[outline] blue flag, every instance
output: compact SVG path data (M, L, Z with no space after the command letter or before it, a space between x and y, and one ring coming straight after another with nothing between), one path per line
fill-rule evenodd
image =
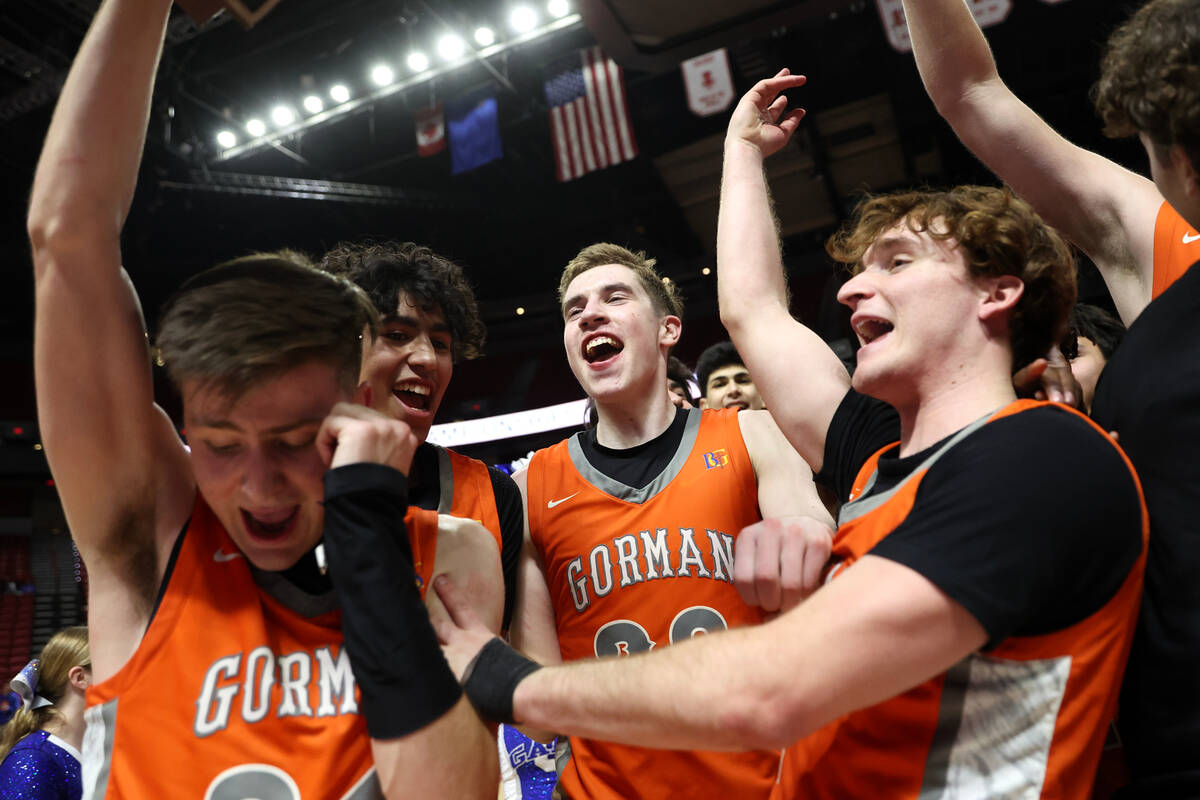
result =
M445 109L451 155L451 172L456 175L479 167L503 156L498 121L498 104L495 96L474 94L445 103Z

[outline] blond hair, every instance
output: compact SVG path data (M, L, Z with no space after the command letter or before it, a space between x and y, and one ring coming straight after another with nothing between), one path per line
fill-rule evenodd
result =
M683 301L677 285L668 279L664 279L655 269L656 260L639 251L631 251L619 245L608 243L597 243L584 248L566 265L561 276L558 291L558 299L561 306L571 282L582 273L599 266L614 265L625 266L635 273L640 283L649 296L659 316L671 315L683 319Z
M53 720L61 716L55 707L63 698L68 688L70 670L77 666L90 669L91 665L86 626L77 626L64 629L50 638L41 651L36 693L53 704L37 708L19 709L9 721L0 730L0 761L6 758L16 744L27 735L42 729Z

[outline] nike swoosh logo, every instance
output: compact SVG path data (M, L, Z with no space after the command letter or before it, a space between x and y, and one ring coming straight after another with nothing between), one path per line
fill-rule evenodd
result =
M547 508L552 509L577 495L580 492L577 492L558 500L551 500L547 502Z
M1185 233L1182 239L1183 244L1189 244L1195 241L1200 240L1200 234L1189 235Z
M214 561L220 563L231 561L242 556L241 552L230 553L226 553L220 548L214 553L213 558Z

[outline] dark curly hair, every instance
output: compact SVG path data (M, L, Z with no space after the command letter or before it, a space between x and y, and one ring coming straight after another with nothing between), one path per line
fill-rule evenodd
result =
M1097 111L1105 123L1105 134L1115 137L1128 137L1143 132L1159 147L1181 146L1195 167L1200 168L1200 0L1153 0L1141 8L1111 35L1102 61L1100 77L1093 91Z
M1126 332L1124 324L1117 318L1102 308L1084 303L1077 303L1073 308L1068 318L1068 332L1059 348L1069 360L1078 357L1078 337L1085 337L1094 343L1100 350L1105 360L1110 360L1121 342Z
M1043 355L1063 336L1067 316L1076 299L1076 275L1073 254L1067 242L1023 201L1006 189L978 186L959 186L946 191L913 191L867 197L858 205L853 219L827 241L826 250L838 262L852 266L854 273L862 269L862 256L880 235L903 220L913 232L925 232L938 241L953 240L961 246L969 273L974 277L1019 276L1025 288L1013 312L1010 323L1014 367L1020 367Z
M473 289L458 265L435 253L430 248L409 242L387 242L340 243L325 255L320 266L327 272L347 278L365 291L382 317L395 315L399 292L404 291L425 311L441 310L450 329L452 340L451 350L454 362L480 357L486 336L486 329L480 317Z

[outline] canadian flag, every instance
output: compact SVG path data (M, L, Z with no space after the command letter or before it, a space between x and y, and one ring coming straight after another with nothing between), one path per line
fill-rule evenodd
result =
M415 126L418 154L422 157L431 156L445 149L446 143L443 107L440 103L432 107L419 110L415 113Z

